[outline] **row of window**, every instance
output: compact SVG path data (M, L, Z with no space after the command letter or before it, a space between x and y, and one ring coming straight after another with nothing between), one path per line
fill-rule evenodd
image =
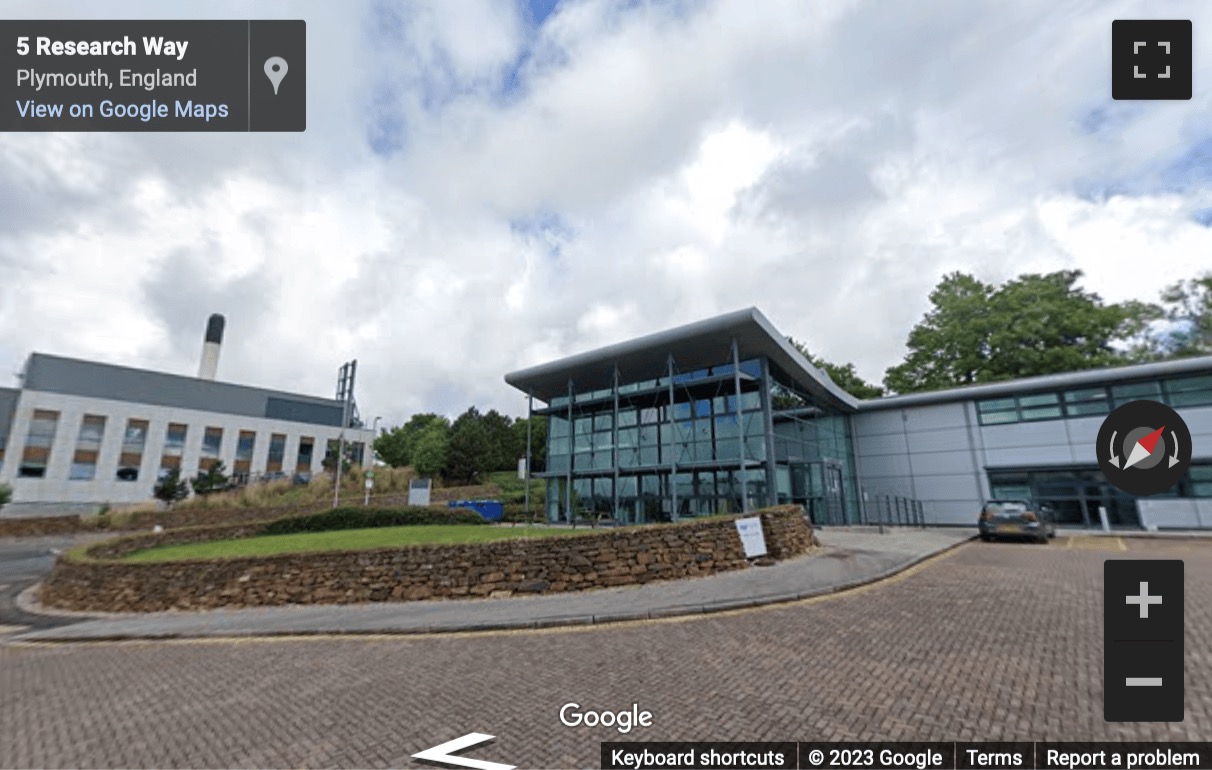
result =
M1171 379L1120 384L1107 387L1093 387L976 401L980 425L992 425L1104 415L1126 403L1142 399L1158 401L1176 408L1212 405L1212 376L1193 376Z
M590 479L574 479L570 491L564 479L549 479L546 506L549 519L554 521L562 518L569 491L574 512L612 512L619 521L630 523L670 520L673 495L678 498L679 517L739 512L743 509L742 492L750 499L750 509L761 507L765 502L765 470L760 468L748 470L681 472L674 475L671 489L671 475L651 473L620 477L618 491L619 510L614 510L614 480L609 477Z
M45 477L51 458L51 452L61 416L58 411L37 409L33 413L22 452L17 476L27 478ZM95 481L98 459L108 420L107 416L86 414L81 420L68 474L70 480ZM139 479L151 422L145 419L132 418L127 420L123 434L115 476L116 480L133 482ZM185 469L181 466L190 426L180 423L167 423L159 467L160 475L175 469L189 476L195 469ZM235 456L230 472L235 475L249 475L257 441L257 432L250 430L239 430L237 437ZM197 471L204 471L220 458L224 428L209 426L204 428ZM266 473L284 472L286 434L270 433ZM311 473L316 441L314 437L302 436L299 440L294 469L295 473ZM335 440L329 440L329 450L335 452ZM5 456L0 452L0 468Z
M708 378L732 375L734 371L733 365L729 363L673 375L673 384L677 386ZM666 376L658 378L633 382L618 386L618 391L622 396L647 390L653 390L668 386L670 379ZM610 387L573 394L573 403L580 403L607 398L614 393ZM761 363L756 359L741 361L740 370L743 374L756 378L761 375ZM550 401L550 406L568 406L569 396L557 396Z
M676 402L671 410L668 406L640 407L622 406L618 411L618 424L620 428L642 425L668 423L672 420L680 422L694 418L701 418L730 416L735 420L737 401L735 394L686 402ZM573 416L573 429L576 434L581 434L612 429L614 425L614 410L607 409L591 414ZM554 413L549 418L549 435L560 437L567 436L569 431L569 421L565 415ZM742 393L740 401L742 413L760 411L760 396L757 392Z

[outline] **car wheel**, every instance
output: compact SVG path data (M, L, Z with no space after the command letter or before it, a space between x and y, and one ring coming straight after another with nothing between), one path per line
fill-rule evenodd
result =
M1048 545L1048 535L1046 534L1042 534L1035 539L1038 544Z
M991 535L984 533L980 533L980 539L985 542L990 542L992 539Z

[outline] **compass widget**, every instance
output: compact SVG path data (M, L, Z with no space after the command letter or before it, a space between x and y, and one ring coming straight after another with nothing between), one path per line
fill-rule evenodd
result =
M1138 399L1116 409L1105 419L1098 433L1096 453L1100 467L1110 484L1129 494L1145 496L1161 493L1173 487L1182 477L1190 463L1192 442L1188 428L1176 411L1158 402Z

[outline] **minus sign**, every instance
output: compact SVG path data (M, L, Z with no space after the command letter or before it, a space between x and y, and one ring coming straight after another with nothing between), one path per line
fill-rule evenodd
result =
M1151 677L1126 677L1126 686L1131 687L1159 687L1163 686L1163 681L1161 677L1149 678Z

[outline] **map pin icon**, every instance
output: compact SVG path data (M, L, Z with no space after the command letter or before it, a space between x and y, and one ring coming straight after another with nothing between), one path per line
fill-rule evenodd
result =
M287 73L288 69L287 61L280 57L274 56L266 60L264 66L265 73L273 85L275 95L277 95L280 83Z

